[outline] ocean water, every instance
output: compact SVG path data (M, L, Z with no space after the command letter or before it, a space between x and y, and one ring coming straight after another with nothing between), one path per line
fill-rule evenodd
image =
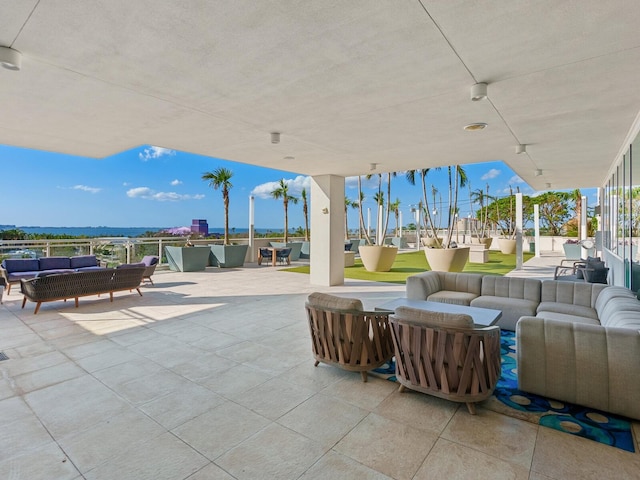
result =
M137 237L149 231L154 232L158 232L172 227L110 227L106 226L90 227L53 227L1 225L0 230L16 228L28 233L94 237ZM224 234L224 228L211 228L210 226L209 231L210 235L217 235ZM248 228L229 229L231 234L248 234ZM272 231L278 231L278 229L259 229L255 228L256 233L266 233Z

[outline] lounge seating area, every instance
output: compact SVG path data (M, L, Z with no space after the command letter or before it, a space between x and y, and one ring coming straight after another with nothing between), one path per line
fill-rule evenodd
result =
M9 468L27 478L150 478L167 480L181 478L405 478L421 480L442 474L444 478L539 478L558 480L569 478L629 478L640 469L640 456L479 407L474 417L465 406L427 394L398 391L398 384L370 375L366 384L358 374L322 362L315 368L304 302L316 288L299 275L253 264L242 269L189 272L157 271L154 277L156 287L144 290L144 297L121 294L113 304L97 297L87 297L78 310L58 302L44 303L38 315L21 308L22 295L15 288L0 307L0 348L10 359L0 362L0 410L8 413L0 420L5 440L0 469L9 478ZM405 286L348 280L343 287L321 287L322 293L360 299L365 311L405 295ZM636 438L640 438L640 422L633 423Z

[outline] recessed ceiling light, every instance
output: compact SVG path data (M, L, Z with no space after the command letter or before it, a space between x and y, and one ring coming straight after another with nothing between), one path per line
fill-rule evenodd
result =
M283 157L283 161L284 160L290 161L295 160L295 157L293 156L287 156Z
M472 123L467 125L462 128L467 131L476 131L485 129L488 125L487 123L479 122L475 122L477 123Z

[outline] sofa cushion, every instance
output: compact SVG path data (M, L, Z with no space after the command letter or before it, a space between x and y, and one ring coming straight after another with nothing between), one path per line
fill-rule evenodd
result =
M630 290L624 287L618 286L611 286L602 290L598 295L595 304L595 308L598 313L598 318L602 317L604 307L608 304L610 300L617 297L630 298L636 298L636 295Z
M473 293L454 291L442 290L428 296L426 300L436 302L459 305L469 306L472 300L478 296Z
M11 281L17 281L21 279L29 279L34 278L41 272L38 270L34 271L14 272L8 274L8 280Z
M71 265L70 258L68 257L43 257L39 259L39 270L57 270L70 269Z
M147 255L149 256L144 256L141 261L145 266L151 266L157 264L159 261L159 257L154 255ZM351 246L351 244L348 245Z
M592 308L578 305L555 302L543 302L538 305L536 312L532 315L542 312L553 312L574 315L596 319L596 321L599 317L596 310Z
M498 296L483 295L473 300L472 299L470 306L484 308L500 310L502 315L497 324L502 328L514 331L517 322L521 316L535 316L538 303L534 301L517 298L510 298Z
M466 314L457 314L441 312L436 312L408 307L398 307L392 317L399 320L426 326L431 327L441 328L472 329L474 326L473 321L471 316Z
M510 277L506 277L491 275L485 275L482 280L481 296L487 296L506 297L511 298L522 299L539 303L541 296L541 280L533 279Z
M361 300L352 298L339 297L318 292L314 292L308 296L307 303L313 307L323 309L327 308L335 310L363 310L363 306Z
M440 278L440 282L441 290L470 293L478 297L481 293L483 275L479 274L461 273L447 272L436 272Z
M88 267L93 267L98 266L98 262L95 255L85 255L83 256L75 256L70 258L71 268L75 269L79 268Z
M425 300L433 293L440 291L442 288L440 281L440 277L436 271L428 271L420 274L409 276L406 280L406 295L408 299L417 300Z
M616 297L609 300L601 310L600 321L603 326L612 327L619 327L640 329L640 302L636 298L622 297Z
M541 302L554 302L578 305L594 308L597 297L600 292L608 286L601 284L594 284L578 282L567 282L548 280L542 282L541 291Z
M32 272L40 270L39 261L38 259L6 259L1 262L3 267L8 273L21 272Z
M139 262L138 263L124 264L119 265L115 268L118 269L134 268L141 267L146 267L145 263Z
M568 314L548 311L544 311L537 314L536 317L537 318L548 320L560 321L568 323L577 323L595 325L600 325L600 323L597 319L575 315Z

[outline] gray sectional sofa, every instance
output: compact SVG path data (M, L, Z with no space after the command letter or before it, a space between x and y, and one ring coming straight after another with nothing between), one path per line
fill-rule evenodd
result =
M502 310L503 315L498 324L501 328L516 331L518 363L518 383L521 390L552 398L634 418L640 420L640 303L633 292L622 287L576 282L569 282L459 273L425 272L407 279L406 292L409 299L435 301Z

